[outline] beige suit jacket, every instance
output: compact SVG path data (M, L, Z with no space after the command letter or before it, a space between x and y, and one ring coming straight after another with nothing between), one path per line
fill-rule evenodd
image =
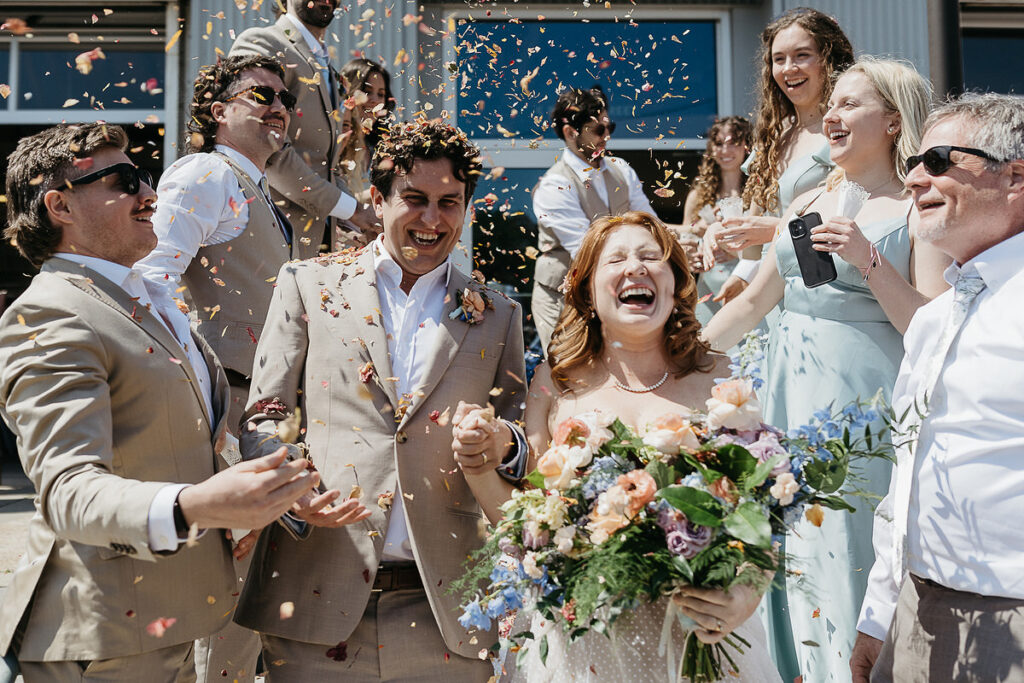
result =
M215 632L227 619L234 576L227 541L216 530L201 536L196 546L157 556L148 547L148 510L153 497L166 483L197 483L215 473L214 443L225 427L228 383L212 351L200 340L214 386L215 424L210 424L194 372L180 346L158 319L121 289L92 270L61 258L50 258L28 288L0 318L0 411L15 433L21 461L36 490L36 513L30 522L28 549L0 605L0 653L7 651L19 622L25 623L19 658L28 661L93 660L132 655L181 643ZM161 639L147 634L145 626L161 617L178 620Z
M348 494L357 480L372 516L364 522L336 529L315 528L306 540L296 540L276 524L261 536L235 618L238 623L266 634L330 646L348 638L362 617L382 554L391 509L377 505L379 496L401 487L410 541L434 615L448 648L470 658L494 642L494 633L469 636L458 623L458 598L447 593L450 582L461 575L468 553L482 545L487 524L464 478L453 460L451 426L446 422L460 401L493 404L499 416L518 418L525 398L521 310L515 302L487 289L493 308L474 326L449 317L463 288L486 290L453 268L435 351L425 371L423 385L409 397L398 396L380 313L372 253L369 247L347 258L337 256L284 265L258 348L247 412L258 427L253 433L242 430L242 457L255 458L278 447L275 422L284 416L268 407L265 402L280 398L289 413L301 406L309 455L326 485ZM294 602L294 617L281 620L280 604ZM360 369L372 362L373 376L361 382Z
M302 35L287 16L283 14L273 26L249 28L238 36L231 49L230 55L263 55L280 59L285 72L284 86L297 98L296 111L292 113L288 131L288 145L270 158L266 172L274 200L281 207L293 226L296 254L301 258L308 258L316 255L324 237L325 223L343 192L350 193L337 168L340 152L341 116L332 103L330 84L324 82L319 65ZM331 66L336 88L340 86L341 78Z

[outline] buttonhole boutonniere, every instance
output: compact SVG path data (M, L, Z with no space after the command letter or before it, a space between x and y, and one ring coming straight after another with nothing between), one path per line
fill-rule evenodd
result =
M484 317L484 311L489 308L493 310L493 306L487 296L480 292L465 288L463 291L456 294L458 306L451 312L450 317L453 320L460 320L470 325L477 324L483 321Z

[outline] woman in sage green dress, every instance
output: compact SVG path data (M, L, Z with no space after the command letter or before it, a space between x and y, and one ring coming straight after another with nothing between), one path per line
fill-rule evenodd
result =
M836 168L823 189L809 191L796 199L786 213L785 226L793 216L816 210L824 223L810 232L816 250L833 254L838 279L810 290L804 285L788 229L775 240L750 287L715 316L704 331L713 348L728 348L781 300L781 314L774 327L765 370L765 420L787 431L808 423L814 412L833 404L840 407L858 398L869 399L879 391L888 400L902 356L902 335L916 309L946 288L941 275L949 259L915 237L907 222L911 204L901 183L905 159L916 152L930 97L929 85L913 68L898 62L862 58L837 81L824 122ZM796 669L783 670L784 681L801 674L804 681L850 681L849 656L855 639L857 619L873 557L871 542L872 504L866 499L853 499L857 513L830 512L819 529L802 520L786 538L787 572L785 588L772 594L769 638L789 638L797 657ZM879 459L858 471L861 489L881 497L888 487L889 464ZM857 193L854 182L868 199L850 209L849 197Z

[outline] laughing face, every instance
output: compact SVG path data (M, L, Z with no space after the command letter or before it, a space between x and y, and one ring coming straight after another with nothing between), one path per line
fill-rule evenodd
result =
M390 255L404 271L403 287L412 285L418 277L433 270L444 262L452 251L460 236L466 212L465 184L454 176L450 159L442 158L434 160L415 160L410 173L395 175L389 196L385 197L376 187L371 187L371 196L376 214L384 226L384 245Z
M890 112L866 75L859 72L851 72L841 77L836 83L823 121L830 144L831 159L847 171L856 171L860 162L868 163L882 155L890 155L900 124L898 113Z
M797 110L813 107L821 102L825 77L822 57L814 40L808 32L798 25L793 25L780 31L775 37L771 45L772 74L776 83Z
M607 335L614 339L627 330L632 334L661 333L675 305L674 298L675 277L671 266L658 243L647 229L638 225L625 224L609 234L598 258L592 281L592 299L596 313Z
M733 127L725 127L718 134L712 142L711 153L718 166L724 171L731 171L741 167L748 153L748 149Z
M268 104L261 104L255 100L249 89L255 86L270 86L276 93L286 89L282 81L275 73L257 68L243 71L221 102L216 102L211 108L211 114L218 123L216 142L225 144L239 151L261 168L265 166L267 159L284 146L290 115L277 96Z

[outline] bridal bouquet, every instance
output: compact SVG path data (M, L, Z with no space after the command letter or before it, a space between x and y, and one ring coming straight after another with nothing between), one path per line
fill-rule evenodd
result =
M820 527L826 510L854 510L845 497L851 460L863 457L891 457L888 443L873 441L870 425L883 417L880 399L820 411L809 424L785 434L763 422L755 393L758 344L749 342L733 364L733 377L715 386L703 412L669 414L634 429L613 416L593 411L563 421L529 479L533 487L518 491L501 508L505 517L492 529L486 544L473 556L468 574L453 587L466 597L460 622L467 628L488 629L492 622L527 604L577 638L590 630L605 633L623 611L669 595L682 585L726 589L744 583L764 590L782 561L775 542L802 517ZM735 672L736 665L723 643L737 649L750 644L733 633L715 646L701 643L692 631L696 626L669 601L659 651L666 654L670 672L694 681L715 681L723 676L723 657ZM537 646L542 661L547 657L547 639L522 630L504 643L514 650ZM677 668L671 646L671 629L676 620L689 633Z

